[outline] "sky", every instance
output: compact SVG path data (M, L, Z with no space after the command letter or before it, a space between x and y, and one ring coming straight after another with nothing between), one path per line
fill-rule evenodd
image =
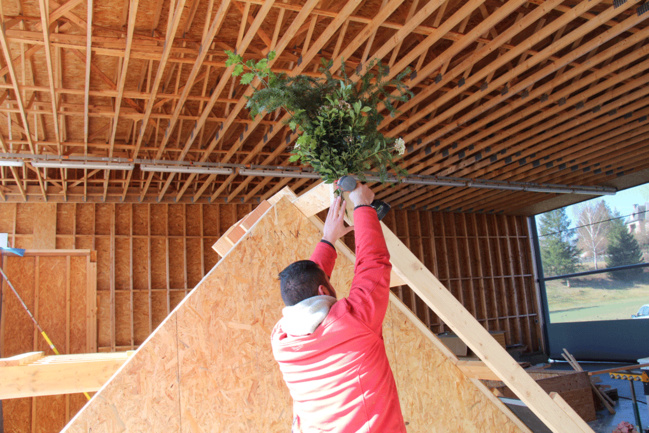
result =
M595 201L604 200L613 211L617 210L621 216L626 217L632 213L634 204L644 204L649 202L649 183L642 185L617 192L615 195L604 195L590 201ZM571 220L571 226L575 225L577 217L573 210L573 206L569 206L567 210L568 215Z
M609 207L617 209L622 215L629 215L633 210L633 204L644 204L649 201L649 183L637 187L631 188L618 192L612 196L604 196L602 197L609 206Z
M649 183L621 191L611 196L604 195L586 202L581 203L567 207L567 214L570 220L570 227L574 227L577 217L574 211L574 207L577 206L594 201L604 200L611 209L612 210L617 210L621 216L625 216L630 215L633 211L633 205L649 203Z

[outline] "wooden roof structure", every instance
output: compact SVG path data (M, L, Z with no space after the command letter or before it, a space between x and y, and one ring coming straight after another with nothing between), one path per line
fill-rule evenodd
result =
M261 58L274 49L278 54L271 68L293 74L316 74L322 58L362 69L374 57L389 65L391 77L409 67L414 71L406 81L416 96L380 125L384 135L405 138L407 151L399 163L423 183L377 187L378 196L396 206L416 209L529 214L611 190L641 184L649 179L648 113L649 5L637 0L208 0L2 0L0 11L0 146L5 158L26 161L23 167L0 167L0 199L7 201L202 201L255 202L266 199L287 185L299 194L316 184L316 179L278 176L295 165L287 162L295 137L283 123L284 113L274 113L252 120L244 104L252 89L238 84L225 64L225 50L235 50L246 58ZM141 169L141 160L183 165L231 166L231 174L148 172ZM135 163L133 169L59 168L33 166L44 159ZM270 170L273 176L243 175L239 170L248 166Z

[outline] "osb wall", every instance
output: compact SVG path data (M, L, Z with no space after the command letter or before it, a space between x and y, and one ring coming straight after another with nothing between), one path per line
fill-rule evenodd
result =
M129 360L122 369L73 420L64 432L178 431L285 432L290 428L292 414L290 397L270 349L270 331L281 315L282 304L277 287L276 275L287 264L310 255L321 234L294 206L284 199L268 212L248 234L209 274ZM480 432L520 432L519 428L503 413L495 402L477 388L393 303L389 306L384 325L386 351L393 369L409 432L453 431ZM353 275L353 263L340 253L331 281L345 297Z
M210 248L228 228L255 207L248 204L81 204L77 203L41 204L20 204L0 204L0 232L10 233L10 243L18 247L29 248L48 232L38 228L44 225L56 227L55 248L87 248L97 250L98 270L98 345L100 351L125 350L137 347L214 265L220 257ZM413 252L487 329L505 331L506 345L530 352L541 351L541 336L527 221L522 217L475 214L437 213L392 209L384 221ZM444 324L408 287L395 288L396 293L434 333L447 331ZM55 207L56 224L42 211L48 207Z

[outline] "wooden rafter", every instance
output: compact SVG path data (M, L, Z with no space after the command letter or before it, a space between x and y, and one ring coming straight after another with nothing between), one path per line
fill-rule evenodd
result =
M91 3L75 0L64 2L39 0L38 8L5 13L2 37L4 62L0 67L0 111L9 124L3 130L7 151L94 157L117 155L133 158L287 166L291 143L295 139L281 123L287 118L280 113L251 119L245 111L245 98L252 90L233 81L226 67L224 50L245 49L245 58L257 58L273 50L279 53L271 66L276 73L316 75L320 57L333 59L337 68L343 57L349 69L365 67L373 57L390 66L390 78L409 67L415 71L406 81L416 97L398 107L397 117L383 122L380 130L389 137L405 137L409 149L399 163L411 173L470 178L557 183L572 179L573 173L559 171L557 158L541 159L537 155L568 153L580 170L593 164L583 144L591 143L600 160L608 155L602 146L640 151L633 125L618 113L635 120L645 96L628 86L646 74L634 67L646 61L647 13L638 13L639 0L615 3L583 0L568 6L561 0L505 1L498 4L477 0L469 2L376 0L376 10L368 10L363 2L304 3L249 1L234 4L212 0L176 1L170 6L162 0L153 1L151 14L138 16L128 37L130 1L109 4L123 13L121 22L110 21ZM151 175L134 172L91 175L81 170L33 170L28 161L25 170L4 170L3 187L7 200L23 200L36 192L44 199L75 200L80 189L87 191L86 200L119 198L170 201L258 200L285 184L308 190L313 182L248 176ZM378 196L397 206L431 207L436 202L450 209L467 208L506 211L505 207L545 200L542 194L517 193L515 203L498 193L468 188L398 186L391 188L375 186ZM604 113L586 113L598 109L618 112L606 118L612 127L602 141L591 135L603 126L595 124ZM591 172L576 181L607 186L618 182L614 176ZM620 157L615 173L639 170L642 164ZM550 124L581 131L582 141L565 128L560 136L549 134ZM109 77L104 71L115 63L119 65ZM545 173L538 171L548 163L555 165ZM162 11L172 17L162 21Z
M115 105L115 112L112 124L110 139L111 148L109 151L109 156L113 156L113 149L119 118L119 117L128 69L131 56L131 50L133 43L133 37L137 15L137 11L139 0L129 0L129 6L125 54L122 63L119 79L117 86L118 93L114 103Z
M48 9L48 5L45 0L39 0L39 5L41 13L41 23L43 34L43 38L45 42L44 51L45 51L51 102L53 122L57 147L59 154L62 152L61 145L61 138L59 128L59 121L57 104L57 100L54 88L54 72L49 34L50 34L48 22L49 13Z

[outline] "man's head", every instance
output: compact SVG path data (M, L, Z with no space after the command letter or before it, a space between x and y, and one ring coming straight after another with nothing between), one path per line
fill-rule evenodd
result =
M302 260L293 263L279 273L281 294L283 300L286 306L292 306L308 298L319 295L326 295L336 297L336 292L329 282L328 278L323 270L314 262L310 260Z

